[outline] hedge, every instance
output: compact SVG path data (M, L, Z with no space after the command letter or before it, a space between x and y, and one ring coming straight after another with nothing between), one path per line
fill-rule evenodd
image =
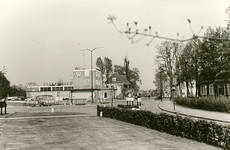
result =
M220 98L206 97L195 97L191 98L181 97L177 97L176 99L175 97L175 102L180 105L191 108L206 110L212 111L225 112L230 113L230 100L224 97Z
M124 109L126 109L139 108L139 106L137 105L127 105L119 104L116 106Z
M138 125L149 128L168 133L174 135L206 143L211 145L220 147L226 149L230 149L230 126L225 126L203 120L194 120L190 118L186 117L182 117L178 115L171 115L164 113L157 114L150 111L144 110L135 110L123 109L115 107L102 107L98 105L97 110L97 114L99 117L102 111L103 117L106 117Z

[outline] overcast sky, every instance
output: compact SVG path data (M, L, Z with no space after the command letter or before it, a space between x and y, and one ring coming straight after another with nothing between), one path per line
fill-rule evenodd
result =
M72 79L72 70L77 66L81 66L85 65L86 68L90 68L90 52L87 51L83 52L78 50L87 48L92 49L96 47L104 46L104 48L97 49L93 53L93 63L95 63L97 57L109 57L112 61L113 65L123 65L124 59L127 54L130 61L130 68L136 67L139 69L142 82L141 88L147 90L155 87L153 83L156 66L153 61L156 55L156 46L163 40L155 39L149 47L145 45L150 39L147 38L137 43L133 44L123 34L119 34L106 18L110 15L117 16L116 24L119 29L125 31L127 21L132 25L134 21L138 21L138 28L140 32L151 25L153 32L157 31L159 36L164 36L173 38L177 37L178 31L181 37L188 38L192 36L187 19L191 19L193 31L198 32L203 25L204 29L200 34L202 36L208 26L215 27L220 26L225 28L227 16L225 10L229 4L229 0L124 0L28 0L0 0L0 71L5 65L7 70L6 76L12 85L16 85L21 84L25 85L29 82L36 82L41 85L46 82L58 82L60 79L69 83Z

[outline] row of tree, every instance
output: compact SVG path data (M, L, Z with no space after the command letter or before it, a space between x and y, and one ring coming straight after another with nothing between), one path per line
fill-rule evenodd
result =
M26 91L23 89L19 87L14 85L12 86L10 86L10 81L5 77L5 73L1 71L0 72L0 99L7 98L5 97L12 96L22 96L20 97L25 98L26 96Z
M227 29L219 27L214 28L208 27L205 33L204 38L200 39L198 38L194 38L186 43L167 41L162 42L161 44L157 46L158 52L156 59L158 63L158 70L155 76L155 80L154 82L162 95L161 89L162 90L165 84L171 87L175 84L179 87L179 94L181 94L181 89L182 83L186 83L187 91L188 96L191 92L188 88L193 86L194 80L196 84L196 95L198 95L199 89L199 85L202 81L207 80L212 80L216 79L220 72L230 71L230 37L230 33ZM230 72L225 74L222 78L226 79L230 78ZM176 83L172 83L174 78L176 79Z
M104 80L104 83L108 84L108 80L110 76L113 72L117 72L120 76L121 75L125 76L128 81L130 82L130 86L129 87L130 89L134 89L134 90L136 93L139 89L138 83L141 83L141 80L139 75L140 73L137 67L130 69L130 62L126 56L124 60L124 65L112 65L112 60L107 57L104 58L104 60L100 57L97 58L96 65L101 71L101 77L103 82Z

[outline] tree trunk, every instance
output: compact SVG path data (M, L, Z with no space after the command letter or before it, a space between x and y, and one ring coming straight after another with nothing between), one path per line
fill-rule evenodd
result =
M177 95L182 96L182 92L181 83L178 84L179 89L178 92L179 94Z
M226 96L227 100L229 96L227 85L227 79L225 82L225 86Z
M190 94L189 89L189 83L190 82L186 81L186 85L187 93L187 98Z
M172 100L172 91L173 79L172 74L170 77L170 100Z

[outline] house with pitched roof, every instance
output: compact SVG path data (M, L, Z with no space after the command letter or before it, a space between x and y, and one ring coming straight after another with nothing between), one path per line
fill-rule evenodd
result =
M128 89L130 84L130 82L128 81L124 75L120 75L116 72L112 74L107 81L108 84L107 85L109 88L114 89L114 93L113 97L115 98L122 99L124 98L124 89Z

